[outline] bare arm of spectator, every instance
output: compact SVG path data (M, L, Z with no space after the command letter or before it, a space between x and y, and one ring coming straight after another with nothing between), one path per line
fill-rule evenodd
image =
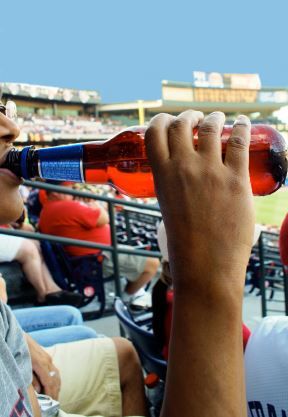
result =
M26 332L25 335L32 362L33 376L33 386L35 390L39 393L43 393L50 396L56 400L58 399L59 394L61 385L61 381L59 372L57 368L53 364L51 356L36 342Z
M174 305L168 371L162 417L246 417L246 408L243 369L243 355L241 318L242 314L242 298L246 267L251 250L254 225L254 208L248 170L249 158L250 122L244 115L238 118L228 143L224 163L222 157L220 136L225 120L224 114L216 112L204 118L201 112L186 111L176 118L165 114L157 115L151 122L146 133L146 147L152 167L156 189L167 233L170 264L174 286ZM193 146L192 130L200 123L197 152Z
M109 216L107 210L100 204L95 200L92 201L91 201L87 204L90 208L99 209L100 211L100 212L96 225L98 226L102 226L108 224L109 224Z
M97 226L101 226L105 225L109 223L109 217L108 213L105 208L101 207L100 210L101 210L100 215L97 222Z

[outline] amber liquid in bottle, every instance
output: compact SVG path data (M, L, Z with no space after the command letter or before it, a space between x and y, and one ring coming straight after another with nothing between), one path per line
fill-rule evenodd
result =
M134 197L154 197L155 193L152 172L146 153L144 140L145 126L135 126L122 131L112 139L102 142L90 142L35 150L27 147L20 151L14 150L10 151L2 168L8 168L18 176L27 179L38 177L50 180L84 182L96 184L109 184L118 189L121 193ZM272 127L265 125L252 125L251 134L249 169L253 195L269 195L281 187L285 180L287 172L287 147L284 138ZM221 135L223 162L225 158L225 153L227 141L231 134L232 126L225 126ZM194 145L197 150L197 129L194 129Z
M153 178L149 162L146 155L144 140L145 127L136 127L120 133L112 139L101 144L97 143L84 143L83 148L83 165L84 181L88 183L98 183L114 185L121 193L134 197L150 197L155 196ZM249 169L253 195L269 195L281 187L285 180L287 171L286 146L284 139L276 130L266 125L252 125ZM232 126L225 126L221 136L222 140L223 158L224 160L227 140L231 134ZM197 131L195 130L194 141L195 148L197 148Z

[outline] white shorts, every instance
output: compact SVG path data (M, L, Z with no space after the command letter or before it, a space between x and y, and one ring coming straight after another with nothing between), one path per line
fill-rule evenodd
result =
M147 258L146 257L132 254L125 254L122 253L118 254L119 266L119 271L120 275L125 277L130 282L135 282L139 277L139 276L144 270ZM114 274L114 266L111 252L104 252L105 255L103 263L103 276L108 277ZM133 249L133 247L126 245L120 245L119 243L118 248L124 248Z
M24 241L24 238L15 236L3 235L5 234L0 234L0 262L10 262L14 260L20 248Z

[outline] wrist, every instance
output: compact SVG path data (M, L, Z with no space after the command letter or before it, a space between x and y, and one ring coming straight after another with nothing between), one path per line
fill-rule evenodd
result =
M174 265L171 265L171 270L173 279L174 295L195 302L203 303L203 300L211 306L211 308L231 305L232 308L242 306L244 285L246 273L246 267L238 266L234 266L230 268L217 269L189 267L191 268L178 268L174 269Z

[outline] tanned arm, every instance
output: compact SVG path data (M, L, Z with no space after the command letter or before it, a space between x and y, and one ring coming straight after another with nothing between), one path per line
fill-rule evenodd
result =
M249 159L250 121L244 116L240 116L235 123L231 137L228 142L225 160L222 160L220 137L225 118L223 113L216 112L204 118L201 112L187 111L176 118L165 114L157 115L151 122L146 133L146 147L151 164L158 198L167 232L169 257L174 287L173 319L165 397L161 417L242 417L247 415L244 388L242 333L241 329L242 299L246 267L251 249L254 224L254 208L248 170ZM192 129L199 124L198 150L193 145Z

